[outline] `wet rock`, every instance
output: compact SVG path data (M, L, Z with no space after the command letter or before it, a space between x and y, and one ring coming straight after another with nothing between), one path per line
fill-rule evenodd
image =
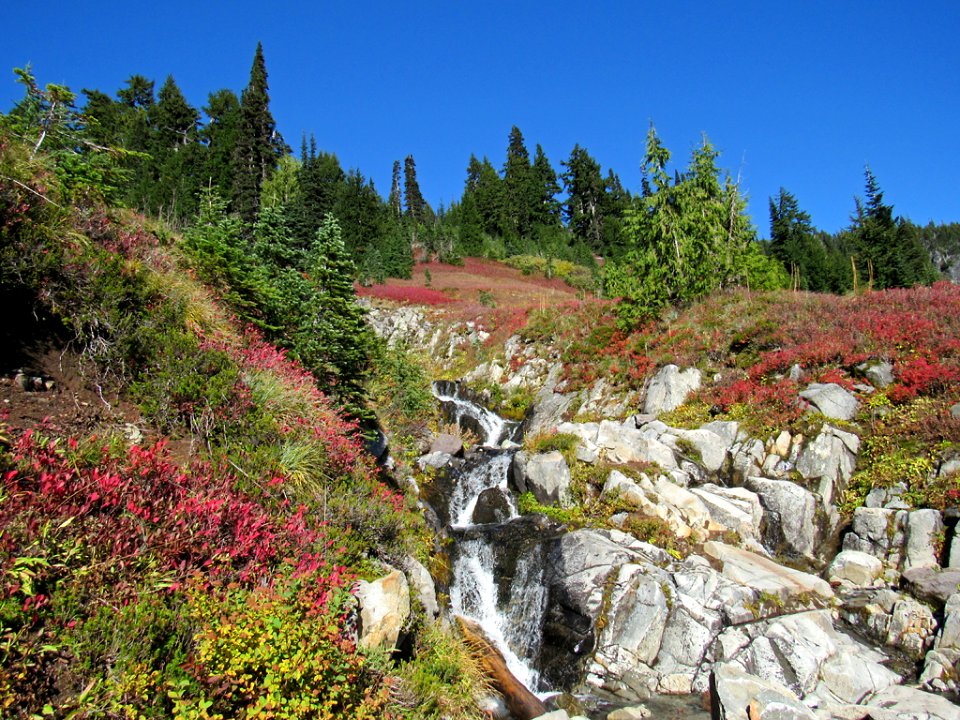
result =
M471 520L473 524L501 523L511 518L512 510L509 500L503 491L498 487L484 489L478 496Z
M388 575L373 582L359 581L356 596L360 605L360 630L358 643L365 648L381 648L390 649L395 647L401 631L410 614L410 601L409 588L404 573L394 569Z
M677 365L669 364L660 369L652 379L648 388L643 413L655 415L674 409L683 403L691 392L699 389L701 382L701 372L693 367L682 372Z
M448 453L442 452L432 452L417 458L417 465L423 472L429 468L434 470L438 470L447 466L453 462L454 457Z
M829 418L846 421L852 420L856 415L859 409L859 403L853 395L840 386L834 383L821 384L815 383L810 385L804 390L800 392L800 397L807 401L821 414Z

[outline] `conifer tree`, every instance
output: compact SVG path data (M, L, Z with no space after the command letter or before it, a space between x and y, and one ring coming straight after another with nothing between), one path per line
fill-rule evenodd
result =
M830 281L827 265L826 251L815 233L809 214L801 210L795 197L781 186L777 198L771 198L769 203L771 227L770 253L783 264L790 274L793 288L816 291L826 291L830 289Z
M594 252L603 253L603 233L604 183L598 162L584 149L577 143L571 152L570 158L561 164L567 169L561 176L568 198L564 206L564 216L575 238L584 241Z
M406 209L405 215L416 223L424 222L426 218L427 205L421 193L417 179L415 162L412 155L408 155L405 159L404 164L404 197Z
M266 67L261 43L258 43L251 70L249 83L241 95L239 125L234 160L233 208L247 222L253 223L259 210L261 185L274 170L279 158L286 150L285 144L277 132L275 122L270 111Z
M513 240L530 237L541 202L541 194L521 132L517 126L513 126L510 133L506 160L503 170L503 183L505 206L506 234Z
M537 209L534 219L535 223L546 226L559 226L561 222L560 203L557 197L560 192L557 174L550 163L541 145L537 143L532 169L537 185Z
M401 186L400 179L401 169L399 160L395 160L393 164L392 175L391 189L388 203L394 217L399 220L402 215L402 209Z
M201 132L201 137L207 148L204 174L205 180L218 188L222 197L229 197L233 189L234 169L234 160L240 121L240 101L232 90L223 89L209 94L207 106L203 109L209 120Z

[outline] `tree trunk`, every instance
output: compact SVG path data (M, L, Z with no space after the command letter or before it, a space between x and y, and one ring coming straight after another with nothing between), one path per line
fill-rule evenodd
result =
M484 635L479 625L458 615L456 620L461 632L472 652L490 680L492 685L503 697L506 705L512 716L517 720L531 720L545 714L547 710L543 703L510 672L502 655Z

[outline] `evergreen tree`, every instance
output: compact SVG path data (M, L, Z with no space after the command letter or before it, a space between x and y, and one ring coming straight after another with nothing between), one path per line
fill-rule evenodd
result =
M295 236L304 247L310 246L325 216L333 211L346 177L335 154L317 151L315 139L311 137L308 145L305 137L302 146L298 182L299 190L291 208Z
M503 170L503 185L505 205L506 235L513 241L531 236L535 220L542 206L541 191L532 167L522 134L518 127L513 126L510 132L506 160Z
M857 256L859 276L875 288L907 287L932 282L935 273L929 257L924 251L916 234L911 232L900 219L894 219L892 206L883 202L883 194L876 179L868 166L865 171L866 181L866 203L856 199L856 212L851 232Z
M561 190L556 173L545 154L541 145L537 143L532 169L537 185L537 208L534 218L534 223L546 226L561 226L561 205L557 197Z
M481 220L483 232L491 236L500 236L506 223L505 216L505 193L502 181L496 170L486 156L480 161L472 154L468 167L465 194L472 193L477 211Z
M406 209L405 216L417 223L424 222L427 218L427 205L421 193L417 179L415 162L412 155L408 155L404 162L404 197Z
M395 218L398 219L402 216L402 205L400 177L401 171L399 159L393 162L391 189L388 204Z
M202 176L202 152L198 142L199 112L187 102L172 76L168 76L157 96L157 102L149 112L152 131L150 148L154 166L154 185L147 210L166 216L168 221L176 223L194 215L197 208L197 196L204 183Z
M323 386L329 389L353 414L362 415L364 394L363 383L368 370L371 341L370 331L365 321L365 311L357 304L353 283L355 271L344 246L339 225L332 214L328 214L321 223L311 252L312 260L308 270L314 293L305 309L302 323L296 331L296 354L317 376Z
M205 180L217 187L221 197L229 197L234 187L234 162L240 122L240 101L232 90L222 89L209 95L207 106L203 109L209 120L201 132L201 138L207 148L206 157Z
M244 219L250 223L254 221L259 210L261 185L274 171L279 158L286 152L286 146L276 130L275 122L270 112L266 69L262 46L258 43L251 70L249 83L241 95L239 125L235 149L233 203L234 210Z
M800 209L796 197L781 187L778 196L769 201L771 230L770 253L785 266L792 278L791 284L794 288L814 291L826 291L830 289L831 281L827 266L827 258L826 251L822 243L817 237L809 215Z
M564 217L575 239L584 241L593 252L603 253L603 228L604 184L599 165L580 144L576 144L571 152L570 158L561 164L567 169L561 176L568 197L563 209Z

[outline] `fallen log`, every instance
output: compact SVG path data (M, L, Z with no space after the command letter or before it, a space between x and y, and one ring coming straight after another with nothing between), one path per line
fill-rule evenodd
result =
M457 615L457 624L470 650L489 679L493 688L503 696L506 707L516 720L531 720L547 713L545 705L512 674L499 650L489 641L478 624Z

